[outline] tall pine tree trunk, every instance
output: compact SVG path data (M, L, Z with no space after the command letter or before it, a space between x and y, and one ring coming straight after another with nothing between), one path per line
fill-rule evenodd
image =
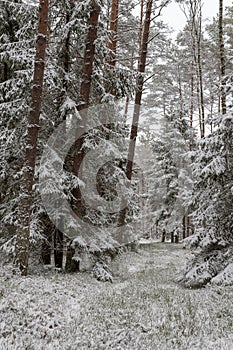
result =
M108 63L112 66L115 67L116 63L116 52L117 44L118 24L118 20L119 4L118 0L112 0L111 8L110 21L110 28L111 34L109 43L108 48L111 50L110 59Z
M125 173L128 180L131 181L132 176L134 153L135 155L135 145L138 131L138 127L140 112L144 80L144 76L143 75L145 71L147 54L148 42L150 29L152 6L153 0L148 0L146 7L146 18L145 16L143 35L142 42L142 46L140 54L140 60L138 64L138 69L139 75L137 81L137 90L135 96L133 118L130 135L130 141L127 160ZM118 226L124 226L125 222L127 210L127 206L123 206L125 207L120 211L118 222Z
M140 61L142 45L143 31L143 23L144 7L144 0L141 0L140 15L139 32L139 41L138 58L138 64Z
M224 48L223 31L223 0L219 0L219 43L220 63L220 69L221 89L221 108L222 114L226 114L226 99L225 88L226 84L225 75L225 52Z
M30 221L32 205L32 190L34 177L37 147L37 143L39 128L39 121L42 99L42 93L46 52L46 47L48 27L48 22L49 0L40 0L39 4L38 27L38 32L36 44L36 51L34 67L34 71L31 101L27 124L27 133L25 149L25 160L24 171L22 181L22 192L19 213L20 230L17 232L15 251L15 263L19 268L23 276L27 275L28 269L29 248L30 230Z
M84 57L82 71L82 80L80 90L81 101L77 109L80 113L82 119L80 122L80 128L84 131L86 127L87 109L89 105L89 101L91 88L91 79L93 71L94 58L95 52L95 41L97 37L98 21L99 20L100 8L98 4L93 0L91 6L89 21L89 27L86 42L85 52ZM83 148L85 139L83 137L79 137L75 143L75 151L73 165L73 175L78 176L81 168L81 164L84 157L84 152ZM81 191L78 185L73 192L74 199L73 208L76 214L81 218L85 213L85 206L82 201Z
M183 119L184 114L184 110L183 105L184 105L183 100L182 83L181 79L180 68L179 63L177 68L178 72L178 84L179 100L179 115L180 119Z
M138 55L138 64L140 63L140 59L142 46L143 25L144 6L144 0L141 0L140 14L139 29L139 38ZM126 97L125 112L124 114L125 118L125 122L127 121L128 109L130 100L129 96ZM133 70L134 64L134 49L132 52L131 62L131 66L130 69Z
M193 54L193 61L195 65L197 81L197 94L199 117L199 126L200 134L202 138L205 136L205 121L204 98L203 80L202 65L201 49L202 29L202 5L201 0L189 0L189 4L187 5L189 10L189 14L191 23L191 31L190 29L191 34Z
M191 72L190 89L190 126L192 129L193 125L194 108L194 64L192 60L191 66L192 68Z
M205 135L205 119L204 100L204 96L203 81L202 66L201 47L202 27L202 5L200 1L199 2L199 10L200 12L198 20L199 24L197 28L196 27L197 45L197 56L198 70L198 74L200 90L200 108L201 112L200 129L202 139Z

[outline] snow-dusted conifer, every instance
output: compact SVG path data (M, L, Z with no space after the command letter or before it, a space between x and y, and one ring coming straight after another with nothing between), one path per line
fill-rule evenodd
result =
M0 123L1 137L0 148L0 190L1 194L0 209L0 219L3 224L3 235L8 232L6 240L13 238L14 234L18 228L18 208L20 193L20 184L21 172L23 164L25 133L30 94L30 86L33 70L33 62L35 51L36 21L36 8L29 6L22 1L3 1L0 5L0 65L1 69L0 80L0 112L1 118ZM12 243L6 246L12 250Z

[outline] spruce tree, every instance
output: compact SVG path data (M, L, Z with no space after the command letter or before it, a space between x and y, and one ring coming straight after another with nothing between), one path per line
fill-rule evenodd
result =
M0 153L0 190L1 194L0 205L0 219L3 224L3 234L8 233L4 240L6 249L13 250L12 240L19 227L18 215L20 192L20 182L24 160L25 133L27 121L26 119L29 107L31 82L33 70L33 62L35 51L36 23L37 13L36 8L29 6L22 1L6 1L0 3L0 65L1 69L0 80L0 112L1 116L0 125L1 134Z

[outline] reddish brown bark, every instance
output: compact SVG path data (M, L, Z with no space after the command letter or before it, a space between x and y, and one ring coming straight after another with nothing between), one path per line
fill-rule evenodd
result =
M94 58L95 52L95 41L97 37L98 21L100 12L100 8L97 3L93 0L91 7L89 21L89 27L86 42L82 73L82 80L80 89L80 93L81 101L78 107L82 119L79 126L84 133L86 126L87 110L89 103L90 94L91 88L91 79L93 71ZM83 147L85 139L84 137L79 137L75 143L75 151L73 165L73 175L78 176L81 169L81 164L84 157L84 152ZM73 208L76 214L83 217L85 207L82 203L82 199L81 192L79 186L74 189L73 194L75 199L73 204Z
M140 54L140 60L138 66L138 70L139 74L137 82L137 90L135 96L134 108L132 126L131 125L130 142L129 147L125 173L128 180L131 181L132 175L133 166L133 162L135 151L136 140L138 131L138 126L140 111L144 79L143 75L145 71L147 54L148 42L150 29L152 6L153 0L148 0L146 7L146 14L144 24L143 34L142 41L142 46ZM124 226L125 222L127 210L126 204L122 210L121 210L119 215L118 226Z
M28 118L27 127L27 134L25 152L25 164L22 182L22 196L21 205L19 211L19 219L21 226L21 230L18 232L16 240L16 246L15 263L19 268L22 275L27 275L28 267L29 246L30 230L30 221L32 202L32 189L34 177L36 157L37 147L37 143L39 128L39 120L41 109L42 95L45 63L48 26L48 22L49 0L40 0L38 19L38 32L36 44L36 52L34 66L33 85L32 87L31 102Z
M117 42L118 22L119 3L118 0L112 0L111 10L110 19L110 27L111 35L109 39L110 39L108 47L111 52L110 57L110 61L109 59L108 64L114 67L116 63L116 54Z
M143 20L144 0L141 0L140 18L139 29L139 42L138 59L138 63L140 62L140 58L142 45L142 41L143 27Z

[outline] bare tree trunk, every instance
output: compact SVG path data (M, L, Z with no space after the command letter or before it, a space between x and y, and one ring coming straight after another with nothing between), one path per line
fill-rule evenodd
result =
M128 95L126 98L125 106L124 115L124 119L125 123L126 123L128 115L128 111L129 107L130 98ZM130 69L133 70L134 62L134 51L133 49L131 56L131 62Z
M179 115L180 119L182 119L184 114L183 107L183 100L182 85L181 81L180 68L178 64L178 84L179 100L179 106L180 110L179 111Z
M204 102L203 79L202 71L201 52L201 48L202 26L202 5L201 0L189 0L189 13L191 24L191 35L193 47L193 61L195 65L196 70L197 82L197 96L198 102L199 120L199 124L200 134L202 138L205 136L205 117Z
M55 267L60 268L64 267L63 266L63 232L58 229L60 228L55 227L54 236L54 261Z
M139 39L138 56L138 65L140 62L141 52L142 46L142 42L143 28L143 24L144 6L144 0L141 0L140 14L139 31ZM125 118L125 122L127 119L128 111L129 103L130 100L128 95L126 98L125 112L124 114ZM133 70L134 62L134 50L132 51L131 64L130 69Z
M174 243L174 232L171 232L171 243Z
M128 115L129 105L130 100L129 96L126 96L125 104L124 115L124 120L126 123Z
M218 99L218 114L222 113L221 112L221 97L219 94Z
M111 34L109 43L108 48L111 50L110 59L108 63L112 66L115 67L116 63L116 53L117 43L118 23L118 19L119 5L118 0L112 0L111 10L110 19L110 28Z
M190 126L191 128L193 127L193 123L194 107L194 64L193 61L191 65L192 69L190 85Z
M215 97L214 98L213 87L211 83L210 94L210 122L211 134L213 131L213 112Z
M190 235L190 220L189 211L187 214L186 221L187 219L186 233L186 237L189 237Z
M51 242L48 241L48 235L46 238L46 242L45 239L42 244L41 251L41 262L45 265L51 265Z
M166 232L164 228L162 231L162 235L161 242L164 243L166 239Z
M182 237L184 240L187 236L186 235L186 215L184 215L182 221Z
M3 78L3 82L7 81L8 79L8 66L6 62L4 62L3 65L3 75L2 73Z
M198 70L198 74L200 90L200 100L201 116L201 120L200 122L201 126L200 133L201 131L201 135L202 139L205 135L205 120L204 101L203 82L202 68L201 51L201 46L202 26L202 17L201 2L198 3L200 3L199 8L200 13L199 16L199 25L197 29L196 28L197 42L197 54Z
M80 271L80 262L73 259L73 258L75 254L75 250L70 244L67 248L66 262L65 267L65 271L68 272L76 272Z
M62 216L59 220L59 224L54 228L54 234L53 238L54 248L54 259L55 267L63 269L63 254L64 246L63 239L64 241L63 228L63 220ZM63 67L65 74L63 78L62 85L61 93L59 97L58 114L60 110L61 105L66 97L68 92L69 86L67 79L67 76L69 72L70 62L70 32L68 32L65 41L64 46ZM67 12L65 20L65 24L67 25L70 21L70 14L71 13ZM68 115L64 114L63 117L63 122L65 122ZM65 137L66 129L64 126L63 136ZM57 203L58 207L61 203Z
M92 2L89 20L89 27L86 42L82 73L82 80L80 90L81 101L78 107L82 120L80 122L80 128L84 131L86 127L87 109L89 104L89 100L91 88L91 79L93 71L94 58L95 52L95 41L97 37L98 21L99 20L100 8L97 3L93 0ZM75 143L75 151L73 165L73 175L78 176L81 166L84 155L83 144L84 146L84 137L76 139L78 140ZM85 207L82 202L81 190L78 185L73 191L73 195L75 199L73 205L75 213L79 216L83 216L85 212Z
M163 110L163 115L165 119L166 117L166 99L164 95L163 98L163 108L162 106Z
M224 48L223 31L223 0L219 0L219 43L220 63L220 69L221 89L221 106L222 114L226 114L226 99L225 88L226 84L225 75L225 52Z
M135 146L138 130L138 125L140 112L140 108L144 81L143 73L145 72L147 53L149 34L150 29L151 17L152 6L153 0L148 0L146 8L146 15L144 23L143 37L142 42L142 47L140 56L140 60L138 66L138 72L143 74L139 74L137 82L137 89L135 97L135 102L134 106L133 119L131 128L129 149L128 150L128 154L125 173L128 180L131 181L132 175L133 162L135 151ZM127 206L123 206L125 207L120 211L118 222L118 226L124 226L125 222L127 210Z
M143 27L143 23L144 7L144 0L141 0L140 16L139 31L139 42L138 59L138 64L140 61L142 45Z
M40 0L38 20L38 32L36 44L36 51L34 67L33 85L32 89L31 102L28 118L27 134L25 152L25 161L24 172L22 182L22 187L21 204L19 212L19 219L21 228L17 234L15 250L15 263L19 268L23 276L27 275L28 269L29 248L30 228L30 221L32 202L32 189L34 177L36 157L37 147L37 143L39 128L39 118L41 109L44 72L46 53L46 47L48 27L48 22L49 0Z

